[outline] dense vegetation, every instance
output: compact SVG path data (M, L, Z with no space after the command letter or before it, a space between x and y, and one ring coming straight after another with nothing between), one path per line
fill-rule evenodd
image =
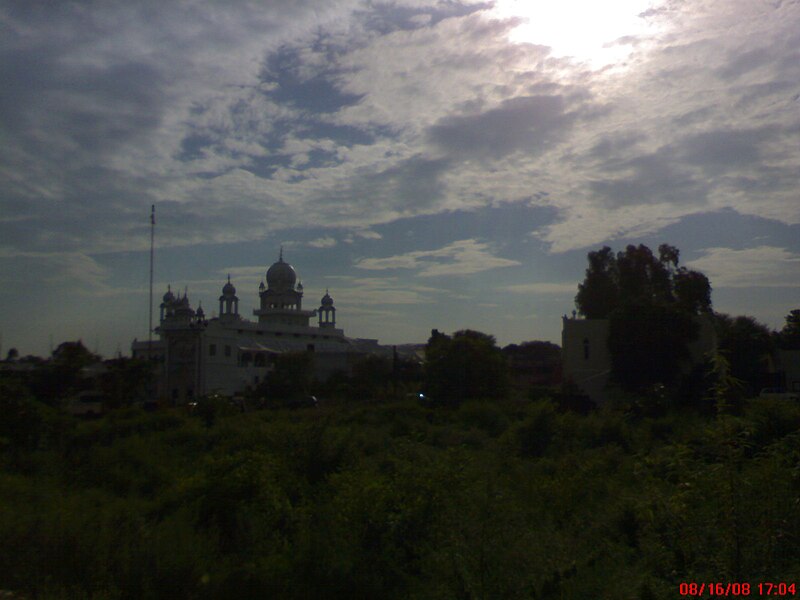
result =
M800 348L800 311L792 310L781 333L773 333L750 317L713 316L721 349L701 373L678 377L677 367L693 334L687 316L710 312L710 287L704 275L678 267L678 250L664 245L657 258L644 245L613 255L608 248L589 254L590 266L576 302L584 315L611 319L610 348L616 358L613 400L599 410L546 386L558 370L558 347L538 341L499 350L492 336L467 329L447 336L433 330L424 363L373 356L323 383L314 381L311 354L282 354L268 378L237 403L212 395L195 406L144 411L133 406L148 389L150 365L134 360L116 359L90 381L85 370L99 359L77 342L62 343L48 361L9 354L0 382L0 595L11 589L16 597L118 599L376 598L455 599L673 599L681 582L800 582L800 406L794 402L747 398L759 387L775 348ZM97 420L78 420L64 411L68 398L94 387L102 391L109 413ZM324 399L316 408L292 401L313 392Z
M751 400L740 415L703 415L689 410L654 413L641 403L612 406L587 415L559 411L555 401L470 401L457 406L428 407L409 401L365 405L347 402L299 410L266 410L242 414L222 402L206 407L213 419L174 410L120 409L96 421L75 421L27 397L27 440L4 440L0 478L0 588L42 598L676 598L680 581L783 581L800 579L800 559L796 551L800 534L800 407L786 403ZM4 408L19 390L2 389Z

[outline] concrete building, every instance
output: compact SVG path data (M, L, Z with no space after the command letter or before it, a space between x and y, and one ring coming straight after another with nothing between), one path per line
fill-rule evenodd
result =
M783 388L791 392L800 392L800 350L793 350L785 349L777 351L775 370L777 373L779 382Z
M270 266L258 289L259 307L253 311L256 321L249 320L240 315L238 292L229 278L222 288L219 300L219 316L206 320L203 308L192 309L186 293L175 295L169 288L160 306L160 323L155 331L160 339L151 343L135 341L132 346L133 357L151 357L160 364L157 395L163 400L179 404L212 392L230 395L258 385L274 367L275 357L282 353L306 351L312 353L316 377L323 380L338 370L348 372L356 358L370 353L391 354L391 350L378 345L377 340L353 339L346 337L343 330L336 327L336 310L333 299L327 290L316 310L305 310L302 306L304 291L294 268L283 260L282 249L278 261ZM310 323L312 317L318 317L315 326Z
M572 317L563 316L562 336L563 383L566 387L570 387L587 396L597 405L603 404L608 398L608 386L612 363L608 347L609 319L587 319L577 318L574 311ZM689 344L690 361L683 369L687 373L696 365L705 361L707 356L716 349L716 337L711 319L705 316L699 316L695 318L699 328L697 339Z

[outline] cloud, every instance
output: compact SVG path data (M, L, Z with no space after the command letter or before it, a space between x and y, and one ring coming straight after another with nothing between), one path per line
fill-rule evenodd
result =
M361 277L342 276L329 278L338 282L329 289L337 305L346 305L349 313L351 308L363 305L373 306L408 305L424 304L432 302L435 296L442 293L441 289L415 284L408 284L395 277Z
M518 284L506 286L503 289L516 293L527 294L553 294L560 295L577 293L577 283L562 283L536 282L538 283Z
M308 245L315 248L329 248L333 247L337 245L337 240L329 236L324 236L308 242Z
M800 288L800 254L793 253L784 248L765 246L758 247L742 249L723 248L719 247L705 249L703 256L688 263L689 267L705 273L709 278L713 288Z
M0 256L0 278L4 283L4 292L18 296L21 290L28 288L32 282L37 281L46 286L58 286L61 293L95 294L109 291L108 279L109 271L90 256L76 252L48 253L1 251Z
M565 97L552 95L540 95L514 98L503 101L498 107L476 115L446 116L427 130L429 140L449 155L463 158L498 159L516 151L524 151L529 155L536 155L549 149L568 134L576 119L578 113L569 110Z
M223 9L211 3L107 3L90 11L66 2L47 10L13 5L5 11L0 118L6 141L0 149L0 212L17 216L17 221L0 220L0 236L7 247L34 252L92 252L146 247L147 206L156 201L163 245L255 240L276 229L296 227L368 227L402 218L535 198L557 210L561 221L537 233L554 252L580 248L617 237L655 231L700 211L727 208L791 223L800 222L800 207L796 195L800 158L794 150L800 125L800 48L797 31L800 9L796 3L655 3L650 17L664 25L658 38L636 45L624 64L600 71L553 57L547 46L509 42L509 34L522 20L492 18L489 4L409 2L389 5L343 0L320 5L313 2L232 3Z
M520 265L519 261L499 257L492 254L488 243L482 243L472 239L457 241L437 250L425 251L416 251L385 258L363 258L354 265L358 268L369 270L418 269L418 276L427 277L454 275L467 275L498 268Z

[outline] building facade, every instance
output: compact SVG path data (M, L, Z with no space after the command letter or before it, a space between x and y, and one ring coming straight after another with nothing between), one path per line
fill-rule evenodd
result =
M348 372L356 358L369 353L384 353L385 349L378 345L376 340L352 339L345 336L344 331L336 326L336 310L333 299L327 290L316 310L303 310L304 289L292 265L284 261L282 249L278 261L269 267L258 289L259 305L252 313L258 320L245 319L240 313L237 292L229 276L221 291L218 316L207 320L202 307L192 308L186 293L175 295L169 288L161 301L159 325L155 331L160 339L151 344L134 341L132 347L133 357L153 357L160 365L157 397L170 403L181 404L208 393L231 395L260 384L274 367L275 358L284 352L312 352L315 374L318 379L325 379L336 371Z
M574 312L572 318L564 316L562 326L563 383L566 387L590 398L595 404L600 405L608 400L608 387L612 364L611 355L608 349L609 323L608 319L589 319L577 318ZM684 367L684 372L688 373L694 366L701 363L716 350L716 337L711 319L706 316L695 317L698 327L698 337L687 345L691 359Z

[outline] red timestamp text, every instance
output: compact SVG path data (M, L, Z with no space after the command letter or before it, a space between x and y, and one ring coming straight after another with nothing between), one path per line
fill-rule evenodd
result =
M757 583L735 582L680 582L679 587L680 596L695 597L746 597L750 596L771 597L795 597L797 593L797 584L793 582L761 582Z

